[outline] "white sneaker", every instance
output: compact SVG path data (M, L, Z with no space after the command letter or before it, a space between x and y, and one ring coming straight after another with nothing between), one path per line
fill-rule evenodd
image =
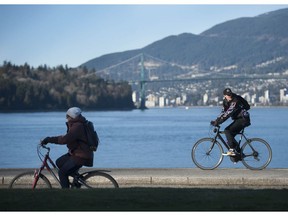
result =
M234 149L229 149L227 153L223 153L222 155L227 156L236 156L236 150Z

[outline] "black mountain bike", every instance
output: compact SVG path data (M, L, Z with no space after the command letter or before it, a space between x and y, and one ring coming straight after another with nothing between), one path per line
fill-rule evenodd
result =
M223 160L224 156L224 152L223 147L228 150L229 148L228 144L226 143L221 134L225 133L220 130L220 126L216 126L213 130L216 136L207 138L203 138L197 141L193 146L191 154L192 160L198 168L205 170L211 170L216 168L220 165ZM271 161L272 157L272 150L269 144L264 140L260 138L253 138L249 139L244 133L244 129L237 135L240 135L239 142L238 144L241 148L239 155L233 156L229 156L232 162L242 161L245 167L252 170L261 170L267 167Z
M42 163L40 168L33 171L22 173L13 178L10 183L9 188L28 188L35 189L48 188L52 188L52 185L49 179L45 176L43 171L46 169L48 173L50 173L54 179L53 184L55 183L60 186L60 181L51 167L58 172L59 169L57 167L50 157L49 155L50 151L50 148L40 144L37 148L37 153ZM70 179L70 188L87 188L85 189L94 188L118 188L119 186L115 179L111 175L107 174L108 170L94 170L86 172L80 174L78 170ZM41 148L46 150L46 154L44 156L41 152Z

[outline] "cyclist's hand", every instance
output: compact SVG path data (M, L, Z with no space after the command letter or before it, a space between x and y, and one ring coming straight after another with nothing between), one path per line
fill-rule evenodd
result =
M45 145L49 143L49 141L50 137L48 137L44 138L41 142L41 145Z
M217 121L215 120L216 121L211 121L210 124L214 126L218 126L219 125Z

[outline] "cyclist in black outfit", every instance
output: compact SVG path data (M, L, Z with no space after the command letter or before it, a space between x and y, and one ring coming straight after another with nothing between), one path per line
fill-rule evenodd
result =
M231 156L236 156L240 153L240 148L237 141L236 141L234 137L244 128L250 125L250 116L248 112L246 111L250 108L245 107L245 105L242 100L246 100L240 96L232 92L230 88L226 88L223 92L224 97L223 104L223 108L221 113L217 119L213 121L211 121L211 124L215 126L219 125L227 120L227 119L231 117L233 121L230 125L225 128L224 132L225 134L230 148L226 155Z

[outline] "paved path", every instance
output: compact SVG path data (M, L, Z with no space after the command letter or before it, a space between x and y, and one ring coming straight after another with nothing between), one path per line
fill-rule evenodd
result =
M259 171L253 171L246 169L218 169L210 171L204 171L197 168L158 169L152 169L109 169L111 174L117 181L120 187L183 187L206 188L277 188L281 189L284 188L288 189L288 169L267 169ZM0 169L0 187L3 188L7 187L12 178L17 174L29 170L27 169ZM50 175L46 176L50 178Z

